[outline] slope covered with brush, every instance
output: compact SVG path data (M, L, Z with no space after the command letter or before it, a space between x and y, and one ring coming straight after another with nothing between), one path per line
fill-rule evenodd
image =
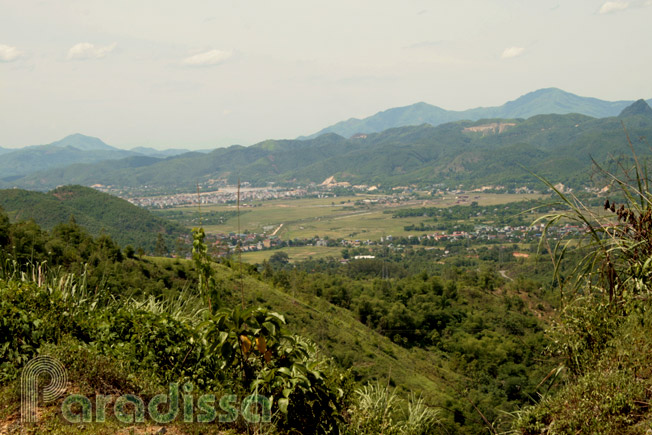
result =
M167 245L172 247L178 237L186 235L186 230L179 225L155 216L148 211L133 205L127 201L91 188L79 186L63 186L46 193L16 189L0 190L0 205L14 221L33 219L37 224L45 229L50 230L60 223L67 222L72 218L93 235L98 236L103 233L107 234L122 246L132 245L153 253L159 233L163 235Z
M576 199L559 193L560 203L568 212L547 216L549 222L561 219L572 220L587 228L584 239L577 245L559 241L554 259L559 264L566 262L564 255L572 245L585 254L568 273L559 273L556 278L564 282L561 314L551 329L551 349L558 361L558 368L555 372L561 380L561 390L541 395L537 404L520 410L514 426L519 434L564 434L587 433L622 434L647 434L652 427L652 262L652 196L649 179L641 158L634 155L632 166L623 167L622 172L614 173L601 170L602 175L615 186L600 212ZM649 107L638 104L645 112Z

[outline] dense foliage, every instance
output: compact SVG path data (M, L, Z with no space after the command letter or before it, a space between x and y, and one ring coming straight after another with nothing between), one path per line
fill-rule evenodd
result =
M0 191L0 205L14 221L34 220L42 229L51 230L59 223L68 221L71 217L95 237L105 233L122 246L130 244L136 248L141 248L150 253L154 251L158 233L163 236L168 247L175 247L179 237L187 238L187 232L181 225L156 217L147 211L119 198L93 189L80 186L63 186L46 193L14 189Z

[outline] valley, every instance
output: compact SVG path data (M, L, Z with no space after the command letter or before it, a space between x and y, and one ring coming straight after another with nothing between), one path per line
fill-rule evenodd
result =
M652 0L404 2L390 1L68 1L0 1L0 435L652 435L652 83L647 72L652 71Z
M652 109L642 100L625 107L618 115L599 119L577 114L539 115L526 119L497 119L402 127L345 138L331 133L307 140L265 141L249 147L234 146L205 153L137 156L40 170L23 177L15 175L3 178L12 188L0 190L0 432L18 430L20 372L27 361L41 354L57 358L71 374L71 389L93 398L138 392L152 401L177 381L202 394L263 394L270 404L270 418L259 429L273 433L419 434L534 433L545 427L574 428L585 406L603 411L582 425L616 432L633 422L645 426L652 421L647 404L652 377L646 372L633 379L630 370L646 361L648 353L628 353L627 349L650 346L648 308L650 195L644 170L648 160L645 137L652 132ZM248 419L242 418L198 428L178 419L168 426L173 433L251 433ZM116 398L107 422L83 422L88 434L130 429ZM67 415L57 415L61 400L43 407L52 416L39 423L37 431L58 433L73 430ZM109 145L75 135L79 148ZM632 167L621 179L604 169ZM566 397L584 405L568 411ZM146 430L163 430L146 422Z
M306 198L300 199L244 202L240 208L240 238L236 237L238 231L237 205L208 205L173 208L153 212L162 216L172 216L180 223L185 222L188 228L198 225L202 214L207 216L204 226L207 233L218 240L229 240L231 254L236 249L233 240L241 240L244 261L253 261L268 257L278 250L289 253L291 259L312 257L319 258L331 255L340 256L335 247L364 246L372 247L382 245L393 238L414 238L418 244L425 237L446 234L446 230L434 231L418 230L419 226L425 219L421 216L398 217L393 213L398 210L425 207L447 208L453 206L469 206L473 202L487 213L487 207L500 206L510 202L539 200L549 196L540 194L490 194L481 192L436 194L434 199L430 192L414 192L394 195L372 195L364 194L339 196L325 193L323 198ZM228 216L222 224L212 225L208 220L212 214ZM455 231L452 224L447 233L451 234ZM265 253L266 248L276 248Z

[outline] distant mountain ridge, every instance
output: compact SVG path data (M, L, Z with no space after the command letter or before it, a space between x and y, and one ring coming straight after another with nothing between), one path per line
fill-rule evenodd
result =
M50 144L30 146L3 153L0 162L0 180L7 181L36 172L54 168L67 166L73 163L93 163L105 160L120 159L133 154L132 152L115 148L104 143L100 139L76 134Z
M129 150L135 153L153 157L161 157L163 158L182 154L187 153L192 151L185 149L179 149L173 148L171 149L159 150L149 147L136 147Z
M234 185L238 179L263 187L269 182L291 186L320 183L330 177L341 182L389 187L413 184L425 186L435 184L454 186L476 187L485 185L540 186L540 182L520 165L555 182L578 186L587 181L586 173L592 166L592 158L599 162L607 162L615 155L629 153L622 125L624 123L640 156L650 152L646 144L638 138L652 137L652 111L646 102L641 100L621 110L622 116L597 119L580 114L552 115L539 115L526 119L485 119L478 121L456 121L434 127L428 124L400 127L347 139L332 133L307 140L269 140L248 147L238 146L217 149L207 154L189 153L164 159L142 156L133 156L115 161L75 165L41 172L0 184L5 186L32 189L50 189L62 184L107 185L134 188L146 186L162 191L194 190L197 183L222 180Z
M50 147L72 147L82 151L95 151L99 150L110 151L120 151L119 149L106 144L101 139L76 133L68 136L62 139L43 146Z
M631 105L634 101L621 101L611 102L589 97L581 97L556 88L547 88L531 92L497 107L483 107L459 111L450 111L422 102L408 106L389 109L363 119L352 118L325 128L314 134L299 139L313 138L326 133L334 133L347 138L359 133L365 134L374 133L397 127L427 123L434 126L449 122L464 120L476 121L481 119L500 118L510 119L515 118L529 118L536 115L547 114L565 114L576 113L598 118L603 118L617 115L626 107ZM652 98L647 102L652 103Z
M79 163L93 163L110 160L116 160L131 156L149 156L163 158L190 152L184 149L158 150L142 147L129 150L120 149L109 145L98 138L77 133L46 145L37 145L14 149L0 149L0 153L3 157L0 163L0 180L8 181L40 171L51 169L60 168Z

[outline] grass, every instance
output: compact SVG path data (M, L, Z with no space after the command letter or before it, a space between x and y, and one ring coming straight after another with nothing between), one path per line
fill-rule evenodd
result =
M331 257L341 258L341 252L342 248L338 247L328 247L306 246L294 247L284 248L279 251L286 252L289 256L291 262L306 260L311 258L316 259ZM280 250L264 250L265 251L259 251L243 253L242 258L243 262L254 264L255 263L261 263Z
M355 201L378 200L384 196L365 194L332 198L310 198L286 200L257 201L241 208L248 211L240 216L240 230L258 233L266 232L270 234L283 223L277 235L285 240L296 238L311 238L315 236L379 241L382 236L398 236L417 235L421 232L403 230L405 226L421 222L424 218L414 217L393 219L391 214L383 213L388 210L426 206L448 207L459 203L466 205L475 200L481 207L531 199L540 199L543 195L525 194L505 194L469 193L462 203L453 193L443 197L424 200L411 200L398 203L383 204L367 203L355 206ZM208 234L238 232L238 220L234 217L219 225L208 225L204 228ZM202 206L203 211L233 211L236 207L232 205ZM182 207L178 210L187 210L189 207Z

